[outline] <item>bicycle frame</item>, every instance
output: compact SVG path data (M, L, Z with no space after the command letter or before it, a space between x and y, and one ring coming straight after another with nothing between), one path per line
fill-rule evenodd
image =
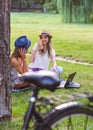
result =
M29 124L28 124L30 119L31 119L33 115L38 122L43 122L43 119L40 114L36 111L35 102L36 102L39 90L36 86L33 90L33 92L31 96L30 101L28 108L28 114L27 112L24 118L24 125L22 129L22 130L26 130L27 129Z

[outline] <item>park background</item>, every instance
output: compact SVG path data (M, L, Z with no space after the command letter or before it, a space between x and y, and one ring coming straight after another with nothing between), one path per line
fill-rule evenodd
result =
M77 18L73 16L74 17L74 21L69 22L63 20L65 19L62 15L58 10L56 12L54 9L48 10L47 7L45 11L40 9L35 9L28 12L28 10L20 10L16 12L15 12L14 8L11 14L11 41L10 46L11 52L14 48L14 42L16 38L22 35L27 35L31 41L32 43L31 47L29 48L28 53L30 54L33 46L37 41L39 37L38 36L44 28L50 31L53 37L52 39L54 48L56 51L56 55L61 57L59 59L63 58L67 60L65 61L63 60L57 60L57 64L63 67L63 74L60 76L65 79L66 79L70 73L76 71L77 73L73 81L77 81L82 86L78 89L66 89L68 90L62 89L58 90L54 93L51 93L47 91L41 91L40 94L41 96L46 95L46 97L51 97L52 95L56 97L57 95L70 94L77 92L81 93L85 91L93 92L93 52L92 54L93 48L93 32L92 15L87 19L90 20L86 22L81 20L82 21L77 21ZM23 117L26 110L31 92L31 90L27 90L29 91L22 92L12 93L12 117L11 122L4 122L0 125L1 130L20 130L23 122ZM68 60L72 60L76 61L76 63L68 62ZM29 54L27 59L28 65L29 63ZM77 63L79 62L83 63L81 64ZM49 1L48 3L48 8L49 6Z

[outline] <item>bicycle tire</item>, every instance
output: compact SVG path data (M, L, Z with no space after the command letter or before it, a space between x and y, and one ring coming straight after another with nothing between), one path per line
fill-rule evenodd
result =
M47 121L45 125L38 127L38 130L93 130L93 111L92 107L91 109L86 106L88 105L84 104L74 103L72 101L72 104L68 103L67 105L65 104L64 106L64 104L60 106L57 107L56 110L49 115L48 116L45 120Z

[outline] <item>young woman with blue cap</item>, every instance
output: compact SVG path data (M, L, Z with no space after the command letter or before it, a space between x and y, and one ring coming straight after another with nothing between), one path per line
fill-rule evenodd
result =
M20 76L18 75L21 75L26 72L28 72L28 68L26 60L26 53L31 44L30 40L25 36L20 36L22 37L17 38L14 44L15 46L15 48L13 52L10 57L11 67L11 84L12 88L20 88L25 87L29 84L22 81L21 80Z

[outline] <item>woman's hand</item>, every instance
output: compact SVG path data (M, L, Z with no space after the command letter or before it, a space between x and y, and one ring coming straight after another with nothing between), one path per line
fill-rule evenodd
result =
M41 38L38 42L37 50L38 49L39 50L43 49L42 41Z
M31 63L34 62L35 58L35 56L37 52L38 51L42 49L43 49L42 40L40 39L37 44L36 48L33 50L32 50L30 58L30 61Z
M19 51L20 54L23 62L23 65L21 66L22 72L23 73L28 71L28 69L26 61L26 49L24 48L20 48Z
M19 52L23 61L26 59L26 49L25 48L21 48L20 47Z
M52 70L58 74L57 67L55 66L51 69L54 69Z

